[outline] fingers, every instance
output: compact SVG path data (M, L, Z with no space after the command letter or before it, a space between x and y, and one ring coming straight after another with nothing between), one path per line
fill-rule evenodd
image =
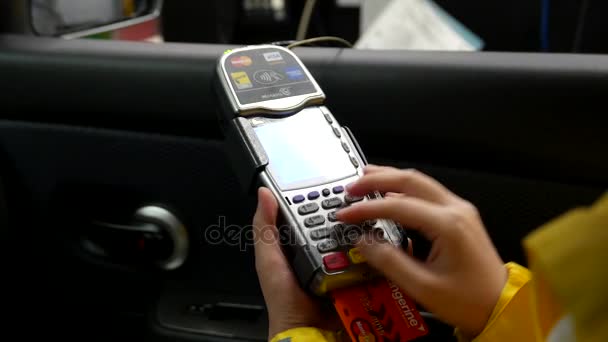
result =
M367 164L364 169L364 173L367 174L375 173L390 170L397 170L396 168L388 166L382 166L371 164Z
M393 197L362 202L340 210L336 214L338 220L348 223L352 223L356 224L367 220L376 219L389 219L397 222L409 229L417 230L427 238L432 241L437 237L444 224L442 220L444 214L439 206L416 198L411 197L391 198Z
M389 167L367 166L365 175L355 182L347 186L347 191L351 194L357 196L362 196L377 191L382 193L391 192L403 194L419 198L436 203L442 204L446 204L453 198L453 194L449 190L432 178L424 174L414 170L401 170Z
M401 198L406 196L406 195L399 193L391 192L387 192L384 196L384 197L389 198Z
M270 271L274 268L279 267L289 267L286 261L279 244L278 231L276 227L276 220L278 212L278 203L268 188L260 188L258 191L258 206L253 221L254 243L256 265L261 274L266 270Z
M409 256L401 249L390 244L377 241L370 234L359 242L357 246L370 265L379 271L386 277L392 280L396 283L407 293L416 298L423 300L429 293L428 289L434 278L431 272L426 269L421 263Z
M412 257L413 257L413 252L414 254L413 247L413 243L411 239L409 238L408 237L408 241L407 254Z

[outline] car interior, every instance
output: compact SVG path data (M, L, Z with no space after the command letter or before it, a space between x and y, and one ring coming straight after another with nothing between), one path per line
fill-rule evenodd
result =
M213 12L242 5L236 1L190 2L166 1L160 14L167 39L164 43L102 39L73 39L35 34L22 1L6 1L0 12L0 229L5 266L3 277L4 334L14 331L18 336L104 341L115 339L157 341L267 341L267 316L255 269L252 246L245 241L256 205L256 195L240 187L218 120L212 81L218 59L225 51L246 44L289 39L295 23L272 36L273 27L238 17L242 11L229 18L214 17ZM483 35L489 47L483 51L362 50L338 46L300 46L292 50L303 60L327 95L327 107L353 132L370 163L417 169L431 175L478 207L489 233L503 260L527 264L521 241L529 232L575 207L592 204L605 190L608 182L608 138L603 116L608 77L605 34L608 27L594 19L580 51L572 52L566 38L555 33L555 52L540 52L537 46L536 8L519 11L524 1L479 5L493 14L508 6L500 26L487 17L476 16L473 5L442 1L438 2ZM328 6L319 11L319 23L310 33L353 37L358 34L356 9ZM241 227L231 241L211 244L205 236L208 227ZM429 320L433 333L422 340L450 341L452 328ZM424 258L429 245L422 237L412 234L416 257ZM179 235L160 233L168 225ZM300 9L303 1L293 1L293 8Z

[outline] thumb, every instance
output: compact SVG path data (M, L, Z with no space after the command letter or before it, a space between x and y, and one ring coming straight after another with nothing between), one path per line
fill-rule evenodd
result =
M255 214L253 219L254 231L257 234L261 232L265 229L276 226L276 222L278 210L278 205L273 195L269 189L265 188L260 188L258 191L258 202Z
M371 234L365 236L358 242L357 246L369 264L395 283L409 295L418 301L425 301L429 294L429 286L432 282L433 276L431 272L425 268L423 264L414 259L408 255L401 249L385 241L380 240Z
M253 220L254 244L254 251L257 265L262 272L268 272L286 267L286 262L279 244L278 231L276 225L278 210L278 204L271 191L265 187L258 190L258 205Z

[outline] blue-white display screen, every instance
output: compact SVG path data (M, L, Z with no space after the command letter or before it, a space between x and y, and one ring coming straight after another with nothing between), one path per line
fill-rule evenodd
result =
M269 158L269 171L279 186L283 191L309 187L336 181L356 174L356 170L347 154L341 146L341 142L318 109L314 108L310 110L305 110L293 116L277 120L255 128L257 136Z

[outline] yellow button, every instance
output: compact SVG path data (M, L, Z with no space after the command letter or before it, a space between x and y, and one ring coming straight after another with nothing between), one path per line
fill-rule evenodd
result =
M360 252L359 248L354 248L350 250L348 254L353 264L359 264L367 261L366 260L364 257Z

